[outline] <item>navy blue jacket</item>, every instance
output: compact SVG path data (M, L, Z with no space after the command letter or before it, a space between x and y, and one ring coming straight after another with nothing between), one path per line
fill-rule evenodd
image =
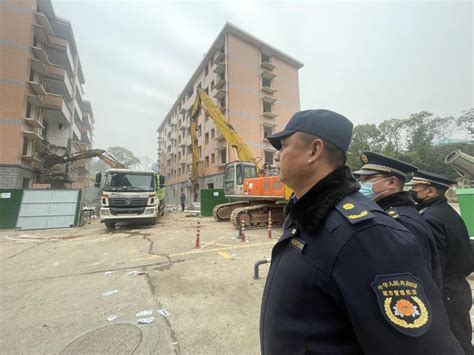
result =
M386 215L381 208L358 192L358 184L353 181L349 169L339 169L321 181L295 203L290 202L286 208L288 215L283 226L283 234L272 250L272 260L263 296L260 326L261 354L356 354L360 353L383 354L461 354L462 350L450 331L447 317L438 288L432 278L416 239L405 227Z
M378 200L377 203L388 215L396 220L412 232L418 241L428 266L435 281L440 289L442 286L442 269L438 251L434 237L431 228L418 211L408 192L402 191Z

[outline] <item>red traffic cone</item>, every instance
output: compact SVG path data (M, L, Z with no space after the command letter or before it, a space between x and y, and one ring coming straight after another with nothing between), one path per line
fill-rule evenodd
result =
M241 242L246 242L245 229L245 223L244 221L240 222L242 223L241 228Z

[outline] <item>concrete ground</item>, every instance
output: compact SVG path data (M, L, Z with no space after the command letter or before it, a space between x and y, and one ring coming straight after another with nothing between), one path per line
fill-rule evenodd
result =
M258 327L261 297L269 264L261 266L262 280L253 280L253 266L256 261L270 256L275 239L269 240L265 229L246 231L249 242L243 243L237 238L237 231L227 223L218 223L209 218L186 217L187 213L173 212L167 214L154 226L122 226L110 233L97 220L80 228L36 231L0 231L0 267L2 271L0 282L0 354L58 353L65 354L132 354L260 354ZM153 309L153 324L137 324L137 312ZM201 249L194 249L197 220L201 225ZM274 228L273 235L278 238L282 230ZM163 308L168 312L167 318L157 312ZM105 292L117 290L114 294L103 296ZM108 321L109 316L118 316L116 320Z
M156 226L125 226L108 233L103 225L95 221L81 228L37 231L0 231L1 268L0 315L0 353L94 353L227 354L259 354L259 316L261 297L265 279L253 280L253 266L256 261L270 255L275 239L267 240L266 230L247 230L248 242L242 243L236 237L238 233L227 223L218 223L210 218L185 217L186 213L175 212L164 215ZM154 323L141 325L137 324L136 312L153 309ZM194 249L197 220L201 223L201 249ZM158 309L167 309L168 318L158 314ZM147 271L143 275L128 274L133 271ZM263 277L268 269L268 264L261 267ZM102 296L106 291L119 291L109 296ZM119 316L115 321L107 321L108 316ZM279 236L280 230L276 229L274 234Z

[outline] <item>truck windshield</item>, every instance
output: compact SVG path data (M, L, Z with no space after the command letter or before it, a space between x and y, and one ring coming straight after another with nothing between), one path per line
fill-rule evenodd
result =
M155 184L154 183L153 175L147 174L139 174L116 172L112 172L107 174L104 189L106 191L128 191L145 192L149 192L154 191Z

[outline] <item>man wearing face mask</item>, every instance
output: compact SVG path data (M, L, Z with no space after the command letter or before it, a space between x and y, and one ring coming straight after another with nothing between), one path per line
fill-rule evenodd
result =
M432 229L439 251L442 269L443 284L442 291L443 300L448 313L451 330L463 348L466 354L472 354L471 340L472 336L472 328L469 311L472 305L472 296L470 286L466 278L472 271L472 257L467 228L458 213L449 205L445 196L446 190L455 182L441 175L421 170L416 172L414 176L408 185L412 186L411 191L413 197L418 203L417 208Z
M441 267L438 252L433 234L430 227L419 213L408 191L403 191L405 183L410 179L407 177L417 171L417 167L395 159L370 151L361 153L360 158L363 164L360 170L352 172L358 179L361 185L360 192L377 203L380 207L386 211L388 215L396 220L412 232L418 242L428 266L437 285L441 288Z
M295 113L282 131L266 137L278 151L275 159L279 168L281 181L294 190L294 194L285 208L286 217L281 238L273 247L271 263L262 299L260 326L261 351L263 355L319 354L461 354L462 350L449 329L447 315L437 286L433 279L416 240L412 233L385 213L378 205L358 192L359 186L345 163L347 150L351 140L352 124L346 117L328 110L306 110Z

